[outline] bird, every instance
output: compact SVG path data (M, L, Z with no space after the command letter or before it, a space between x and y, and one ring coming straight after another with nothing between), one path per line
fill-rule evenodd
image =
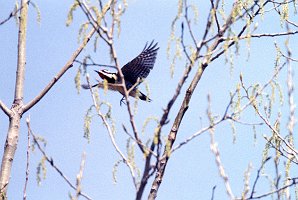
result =
M140 91L137 88L142 81L148 76L150 72L153 68L156 60L157 52L159 50L158 43L153 40L148 46L147 42L141 53L121 68L122 73L124 78L125 84L127 91L131 90L130 91L129 96L140 99L141 100L150 102L151 100L150 98ZM120 92L123 96L120 103L124 101L125 92L123 88L120 84L121 84L121 78L119 72L111 72L106 69L101 70L94 70L100 77L108 83L108 89ZM99 87L103 88L105 83L100 82L90 87ZM90 89L89 85L84 84L81 86L85 89Z

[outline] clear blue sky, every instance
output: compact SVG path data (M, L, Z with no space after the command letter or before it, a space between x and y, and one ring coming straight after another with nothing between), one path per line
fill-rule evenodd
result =
M82 91L79 96L75 88L74 79L78 67L76 63L39 103L23 116L18 147L14 162L8 194L9 199L22 199L25 178L27 133L25 120L30 114L33 131L47 140L46 152L52 157L54 161L73 183L79 170L81 155L85 151L87 156L82 185L82 190L94 199L134 199L135 193L129 172L125 165L121 163L117 173L117 183L113 184L112 167L120 158L112 146L101 120L95 117L92 122L90 144L83 136L84 115L92 103L89 91ZM146 42L153 39L158 42L160 48L154 68L147 79L151 90L152 103L140 102L136 119L139 132L147 116L161 117L163 110L172 96L185 65L183 59L177 62L174 77L170 78L170 62L165 55L170 32L170 25L177 12L177 1L167 0L153 0L149 1L129 0L127 9L121 21L121 35L115 44L119 60L122 66L133 58L143 49ZM80 10L74 13L74 23L69 27L65 26L67 13L72 1L35 1L41 12L41 24L37 23L35 10L30 5L27 38L27 58L24 101L27 102L36 96L64 65L78 45L77 38L79 24L85 21L85 17ZM207 106L207 94L211 95L213 112L221 115L229 101L229 91L234 90L239 79L239 75L242 71L247 85L257 82L264 83L271 77L274 65L274 40L282 46L284 39L255 39L252 43L250 60L246 61L247 49L243 41L240 56L236 58L232 74L229 65L224 64L223 57L209 66L200 82L190 103L190 108L184 118L175 144L181 142L207 124L206 110ZM208 133L204 133L172 155L166 170L163 182L158 193L158 199L210 199L212 188L216 184L215 199L227 199L223 182L219 177L214 157L210 150L210 138ZM253 166L251 180L255 178L256 172L260 165L262 151L264 144L263 134L270 135L270 130L263 128L257 130L257 142L254 141L252 127L237 126L237 137L235 145L230 125L226 122L216 128L216 140L219 145L222 161L229 177L233 192L239 197L243 189L243 175L250 162ZM2 72L0 76L0 99L10 106L13 99L17 54L17 27L13 19L0 27L0 64ZM47 176L38 187L36 180L36 167L41 158L40 152L36 151L30 154L30 174L27 195L29 200L68 199L68 193L73 191L47 163ZM119 107L120 94L111 92L106 95L100 91L100 97L113 105L112 114L116 122L116 139L121 150L125 152L127 136L122 129L122 123L131 130L126 106ZM110 64L109 56L104 43L100 41L97 54L92 52L92 42L79 58L89 54L99 63ZM264 21L259 21L260 32L280 31L279 18L265 17ZM210 4L206 2L199 9L199 25L195 27L195 33L203 34L201 28L205 26L206 14ZM163 136L167 135L182 100L186 86L170 114L170 123L163 128ZM0 116L0 143L3 147L8 126L8 120L2 112ZM13 7L13 1L2 1L0 11L0 20L7 16ZM156 124L152 123L146 128L144 139L152 135ZM244 119L252 123L260 122L253 113ZM144 161L141 154L137 153L137 165L142 169ZM94 67L89 69L91 81L95 82ZM287 120L287 104L281 109L285 112L283 122ZM279 84L285 85L285 70ZM291 38L292 44L297 44L297 35ZM151 181L144 195L146 200ZM297 49L293 49L293 57L298 54ZM297 178L297 169L292 175ZM187 79L187 87L192 79ZM293 63L294 69L298 65ZM260 182L266 185L266 181Z

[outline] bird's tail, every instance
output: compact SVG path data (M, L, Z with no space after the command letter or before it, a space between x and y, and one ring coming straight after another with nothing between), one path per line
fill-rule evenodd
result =
M84 89L90 89L90 86L87 84L83 84L80 86ZM96 85L92 85L91 88L98 86L98 84L94 84Z
M151 102L152 101L149 97L142 93L143 92L138 91L139 95L138 93L139 100L140 99L144 101Z

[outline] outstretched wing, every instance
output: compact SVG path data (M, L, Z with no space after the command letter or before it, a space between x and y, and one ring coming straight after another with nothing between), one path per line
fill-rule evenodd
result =
M126 82L128 82L133 85L137 82L138 78L142 79L147 77L149 75L151 68L152 70L156 59L157 52L159 48L158 46L157 48L158 43L153 44L155 43L154 42L153 40L147 48L147 43L145 46L142 52L135 58L124 66L121 69L124 76Z

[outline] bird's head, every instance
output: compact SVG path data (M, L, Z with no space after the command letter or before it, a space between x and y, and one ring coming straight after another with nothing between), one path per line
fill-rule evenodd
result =
M108 83L115 83L117 79L117 73L112 72L108 71L110 70L104 69L99 71L95 70L94 70L101 78L107 80Z

